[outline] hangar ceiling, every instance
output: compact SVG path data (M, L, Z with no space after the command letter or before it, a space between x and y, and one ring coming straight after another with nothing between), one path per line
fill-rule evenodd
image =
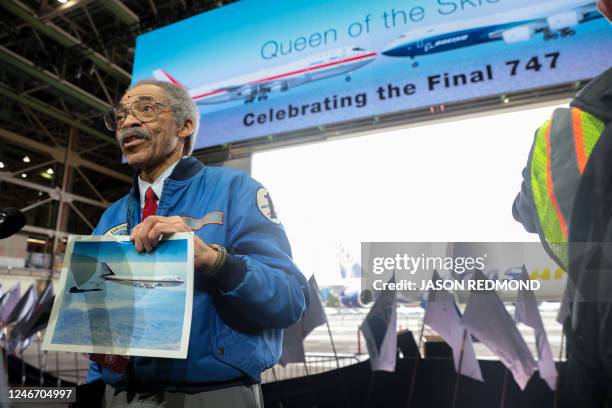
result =
M49 245L50 237L71 233L89 234L106 206L128 191L132 170L120 162L121 152L112 134L104 128L102 117L130 83L136 35L232 2L214 0L64 0L1 0L0 5L0 208L11 206L22 209L27 219L26 230L30 236L42 238Z

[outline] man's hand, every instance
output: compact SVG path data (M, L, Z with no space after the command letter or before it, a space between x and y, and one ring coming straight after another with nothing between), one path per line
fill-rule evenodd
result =
M178 216L165 217L161 216L149 216L142 222L133 228L130 237L134 243L137 251L141 252L145 251L150 252L156 247L163 235L171 235L178 232L193 232L184 222L182 218ZM210 271L218 256L218 252L205 243L196 235L194 235L194 267L196 271L201 271L205 273Z

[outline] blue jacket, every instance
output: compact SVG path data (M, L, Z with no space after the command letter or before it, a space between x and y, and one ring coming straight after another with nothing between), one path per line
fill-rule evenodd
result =
M278 361L281 352L282 330L298 320L310 301L307 282L292 260L290 245L266 189L243 172L226 168L206 167L197 159L190 157L181 160L164 183L163 192L158 204L157 215L166 216L180 215L205 243L222 245L228 249L229 255L224 267L211 279L195 271L192 319L187 359L131 357L127 372L119 374L94 362L90 364L87 383L100 379L121 389L132 383L164 386L207 382L228 381L245 376L257 381L261 372ZM93 234L128 234L141 220L138 185L136 177L131 191L105 211Z

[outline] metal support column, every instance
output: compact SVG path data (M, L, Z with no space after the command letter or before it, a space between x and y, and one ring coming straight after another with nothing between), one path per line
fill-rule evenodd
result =
M58 245L60 238L60 231L66 231L69 212L69 204L64 201L64 193L70 192L72 187L73 175L73 169L70 163L70 153L76 145L77 135L77 129L71 126L68 141L65 152L63 176L61 190L57 215L55 229L56 232L54 238L53 253L54 257L57 256Z

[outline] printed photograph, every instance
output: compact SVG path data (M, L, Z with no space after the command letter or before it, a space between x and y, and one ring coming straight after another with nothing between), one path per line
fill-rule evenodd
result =
M153 252L138 253L128 237L75 237L66 253L66 263L62 272L60 285L62 292L57 296L52 313L50 326L45 339L46 346L51 350L87 352L180 358L186 356L191 314L193 263L190 253L191 234L187 233L160 242Z

